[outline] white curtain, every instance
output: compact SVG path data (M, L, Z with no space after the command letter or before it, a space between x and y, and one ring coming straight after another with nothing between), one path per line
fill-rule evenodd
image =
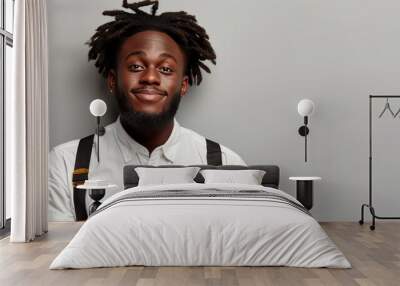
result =
M47 216L48 146L48 60L46 0L16 0L14 14L14 51L13 93L6 98L6 143L5 147L6 153L6 186L11 192L11 231L10 242L28 242L41 235L48 230Z

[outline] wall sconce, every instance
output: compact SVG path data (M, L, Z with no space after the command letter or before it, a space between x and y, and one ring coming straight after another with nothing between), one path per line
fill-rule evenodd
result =
M97 138L97 158L98 162L100 161L99 154L100 147L99 146L99 137L105 134L105 128L101 126L100 125L100 118L105 114L107 110L107 106L105 102L103 100L99 99L95 99L90 103L90 107L89 108L92 115L96 117L97 121L97 126L96 130Z
M298 112L299 114L304 117L304 125L299 128L298 131L300 135L305 137L305 162L307 162L307 136L309 133L309 128L307 127L308 123L308 116L309 116L313 113L314 109L314 102L308 99L302 99L298 104L298 108L297 106Z

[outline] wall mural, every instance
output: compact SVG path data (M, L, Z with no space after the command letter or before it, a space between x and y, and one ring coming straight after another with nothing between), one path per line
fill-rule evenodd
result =
M206 138L192 130L182 127L175 118L181 99L192 85L199 85L202 81L202 72L211 72L206 62L216 63L216 55L205 30L197 22L195 16L182 11L157 14L159 1L145 1L129 3L125 0L122 5L125 10L114 10L104 11L103 15L115 18L98 27L89 41L89 57L105 80L109 91L118 103L119 115L115 122L103 128L98 128L97 134L56 146L50 153L49 170L49 220L86 220L91 205L93 211L98 204L98 200L123 190L123 166L128 165L188 165L193 164L208 165L245 165L240 156L226 147ZM89 194L77 187L85 182L92 185ZM92 107L103 109L98 116L105 112L106 108L100 105ZM146 6L151 6L150 14L141 9ZM97 188L103 191L92 191Z

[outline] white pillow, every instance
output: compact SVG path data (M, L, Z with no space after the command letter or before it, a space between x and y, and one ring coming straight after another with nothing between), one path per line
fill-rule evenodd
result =
M197 174L200 169L199 167L188 167L166 168L154 168L138 167L134 169L138 175L139 179L138 186L152 185L175 184L191 183L195 183L193 179L195 178Z
M262 170L230 170L210 169L207 169L200 171L205 180L205 183L233 183L242 184L261 185L262 179L266 172Z

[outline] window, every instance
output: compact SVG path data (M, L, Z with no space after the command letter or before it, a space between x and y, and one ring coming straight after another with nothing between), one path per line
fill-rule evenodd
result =
M5 129L4 114L5 98L11 91L11 73L13 62L12 56L13 40L14 3L14 0L0 0L0 76L0 93L1 97L0 104L0 230L0 236L6 231L8 231L11 214L10 207L11 204L10 199L10 195L4 187L4 173L5 169L4 158L5 153L4 146L5 137L4 134Z

